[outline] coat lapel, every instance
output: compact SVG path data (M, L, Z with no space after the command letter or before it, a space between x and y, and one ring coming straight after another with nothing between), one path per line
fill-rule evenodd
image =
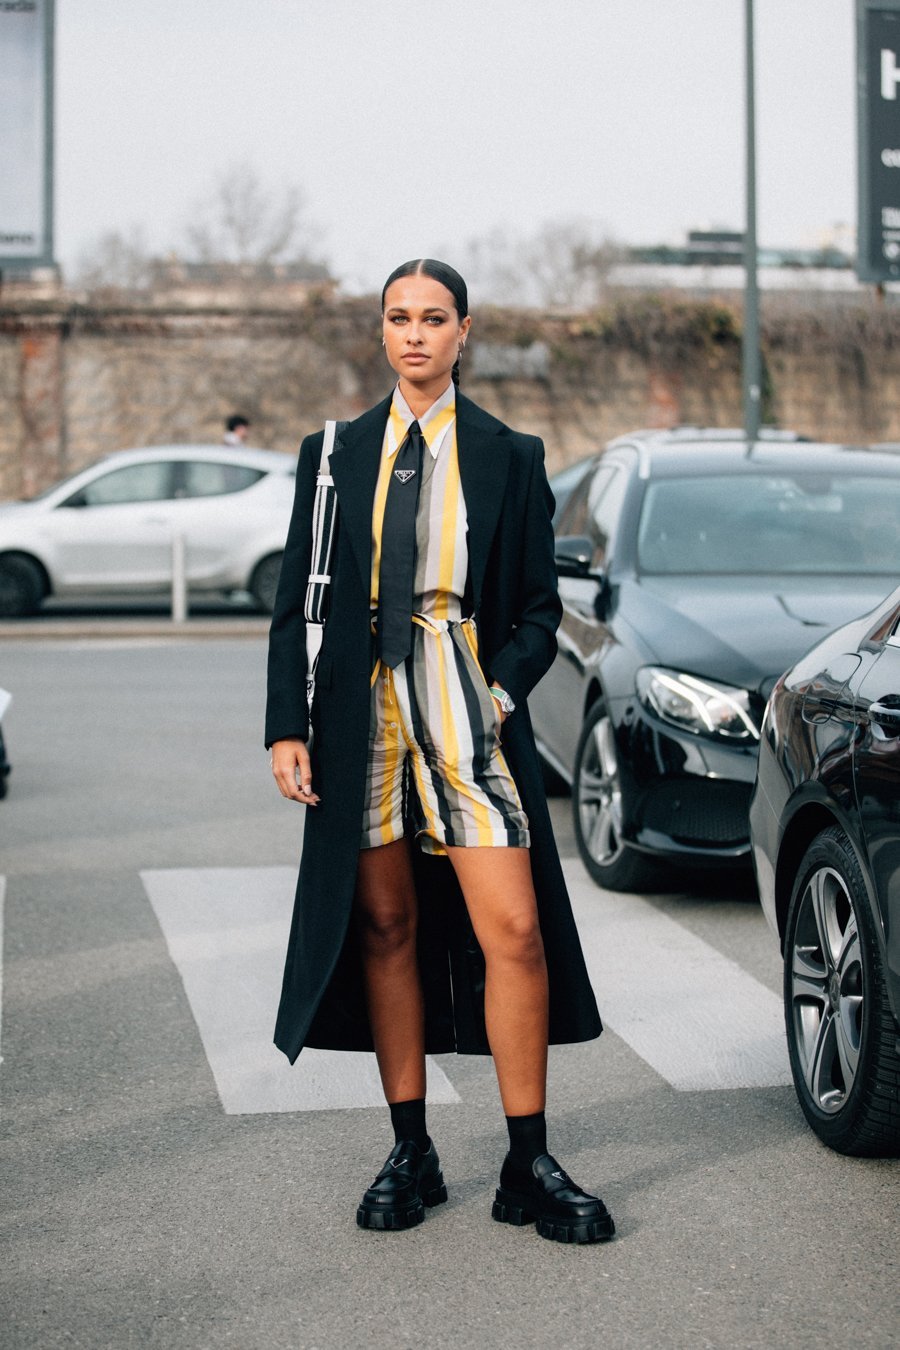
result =
M468 520L469 567L475 607L480 603L489 556L504 497L511 456L504 425L464 396L457 395L457 446L461 479ZM341 527L348 535L365 587L369 586L372 563L372 513L385 428L394 393L350 424L336 440L330 463L340 510Z
M336 439L330 462L339 508L340 527L348 535L367 593L370 585L372 562L372 514L385 428L393 394L352 422Z
M504 436L505 428L501 422L485 412L463 395L457 395L457 444L460 473L468 520L469 567L474 603L477 610L480 603L490 551L503 502L510 462L510 447Z

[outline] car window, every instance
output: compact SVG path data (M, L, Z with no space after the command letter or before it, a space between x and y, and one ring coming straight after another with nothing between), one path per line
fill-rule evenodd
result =
M555 506L553 516L553 524L555 531L565 511L571 494L588 472L592 461L580 461L557 472L550 478L549 483L554 496Z
M98 506L166 500L172 496L172 465L170 461L152 461L134 464L113 470L96 478L82 487L70 499L60 504L64 506L77 501L78 505Z
M648 484L638 530L638 563L642 571L659 574L693 573L706 574L771 573L810 574L840 571L852 575L895 574L900 556L900 479L808 473L790 475L762 474L659 480Z
M614 471L610 466L601 467L593 474L588 474L572 491L568 501L561 514L557 528L557 535L573 537L589 535L589 518L590 512L589 493L593 501L597 494L602 492L610 480Z
M624 471L610 468L602 482L599 474L594 477L589 488L587 503L589 513L588 534L594 545L592 567L598 567L605 563L613 539L628 485L628 476Z
M176 497L203 497L232 494L244 490L260 480L265 475L263 470L232 463L202 460L181 462L177 465Z

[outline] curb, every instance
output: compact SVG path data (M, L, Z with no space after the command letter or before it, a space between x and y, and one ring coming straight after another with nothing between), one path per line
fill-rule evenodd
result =
M155 638L173 640L216 639L261 639L268 635L270 620L266 618L253 619L199 619L178 623L169 620L149 619L122 620L118 619L77 621L47 619L0 623L0 641L33 641Z

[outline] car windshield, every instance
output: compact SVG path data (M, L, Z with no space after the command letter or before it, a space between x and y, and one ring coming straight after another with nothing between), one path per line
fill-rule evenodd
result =
M839 572L854 575L896 573L900 564L900 479L808 473L786 475L769 473L662 479L649 483L644 497L638 531L638 565L641 572L654 574L827 573Z
M82 466L78 469L64 478L55 481L47 487L35 493L19 499L30 502L37 502L55 493L82 476L86 469L95 467L105 462L106 457L104 456Z

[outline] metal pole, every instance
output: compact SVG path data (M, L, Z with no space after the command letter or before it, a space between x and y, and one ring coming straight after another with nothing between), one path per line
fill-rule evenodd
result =
M45 0L45 60L44 77L45 81L44 100L45 116L44 139L44 221L43 264L47 266L55 266L55 207L54 194L55 154L55 0Z
M187 618L186 540L184 534L177 531L172 534L172 574L171 597L172 620L176 623L184 623Z
M742 360L744 427L748 441L757 439L761 417L761 368L759 338L759 303L757 274L755 107L753 0L745 0L745 58L746 64L745 87L746 122L746 215L744 247L745 282Z

